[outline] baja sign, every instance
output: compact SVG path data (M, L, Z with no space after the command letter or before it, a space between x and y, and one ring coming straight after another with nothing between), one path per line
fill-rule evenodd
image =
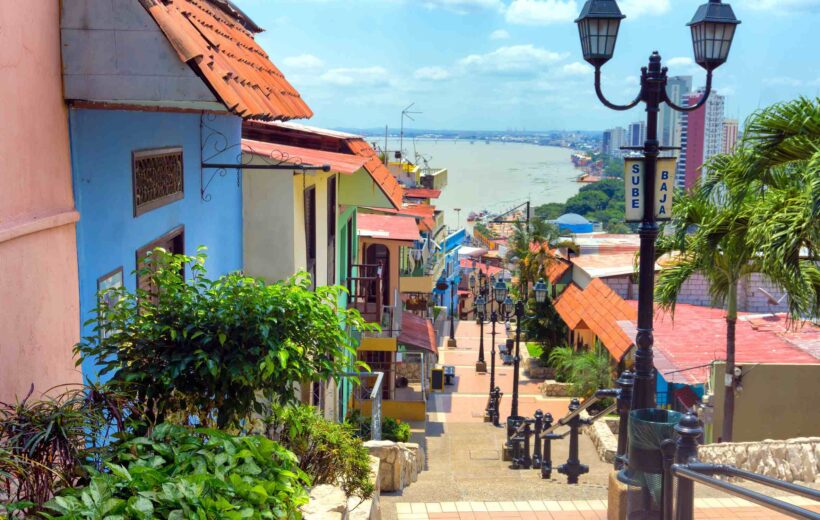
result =
M645 158L625 158L625 222L640 222L643 218L644 209L643 204L644 194ZM671 219L671 215L674 185L674 174L676 162L675 158L658 158L655 179L655 219L661 221Z

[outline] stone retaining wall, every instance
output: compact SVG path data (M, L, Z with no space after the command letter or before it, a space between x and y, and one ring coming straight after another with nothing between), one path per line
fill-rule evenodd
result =
M547 380L539 385L539 389L542 395L546 397L573 397L571 391L571 385L567 383L560 383L554 380Z
M379 477L380 461L378 457L370 456L371 478L375 485L375 489L372 498L365 500L355 496L347 497L341 487L330 485L320 485L311 489L309 503L302 508L302 520L381 520L381 509L379 497L380 493L380 481Z
M369 441L364 444L372 456L377 457L380 461L379 475L380 489L386 492L400 491L417 480L418 475L424 468L424 452L417 443L398 443L391 441Z
M768 440L759 442L725 443L699 446L698 457L702 462L733 465L739 468L789 482L800 481L808 483L820 483L820 436L809 438L797 438L786 440Z
M587 434L595 447L600 459L605 462L613 464L617 453L617 446L618 440L617 435L612 432L617 431L619 420L616 418L608 418L604 419L600 419L589 426L583 428L583 432ZM587 412L582 412L583 418Z

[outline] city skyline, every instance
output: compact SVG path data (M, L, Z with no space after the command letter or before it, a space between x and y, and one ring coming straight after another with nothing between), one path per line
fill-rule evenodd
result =
M582 61L575 20L583 2L572 0L360 0L351 3L338 0L238 0L238 5L264 29L258 40L316 113L310 123L318 126L371 128L401 125L400 110L412 102L421 113L406 125L420 128L462 130L595 130L626 125L643 117L639 108L617 115L599 105L594 96L592 68ZM742 21L729 61L715 73L715 90L729 99L726 115L742 121L756 108L800 95L815 96L820 88L817 66L796 67L797 62L813 62L805 42L811 40L820 9L820 0L749 0L732 2L737 15ZM614 59L603 68L605 93L614 100L624 102L636 95L638 76L652 50L659 50L671 76L692 75L692 89L703 87L705 75L694 63L688 23L702 0L622 0L619 4L627 16L620 33ZM765 30L767 39L756 37Z

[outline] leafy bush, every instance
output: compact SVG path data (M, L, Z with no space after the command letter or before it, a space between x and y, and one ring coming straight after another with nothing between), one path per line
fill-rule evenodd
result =
M111 375L110 386L137 388L136 401L148 425L164 422L172 415L195 424L225 428L242 428L259 405L257 392L262 392L269 401L294 401L294 381L327 379L350 369L348 355L355 358L355 342L346 329L371 330L356 310L340 307L338 303L343 287L321 287L311 290L308 276L302 273L285 282L270 284L236 273L213 280L206 278L205 255L201 249L196 257L170 254L159 248L150 253L138 275L150 279L152 290L130 293L122 288L111 290L112 307L102 300L89 324L95 325L95 334L85 338L75 348L81 359L92 358L101 368L100 375ZM191 278L187 282L184 274L187 267Z
M408 442L411 435L410 425L400 420L388 417L384 417L382 423L382 439L398 442Z
M583 397L590 397L597 389L610 387L612 383L612 370L608 353L599 347L591 351L583 350L575 352L569 345L553 348L549 356L549 362L554 367L557 381L567 382L572 385L571 390L573 394Z
M402 422L401 420L388 417L382 417L382 439L397 442L408 442L411 436L411 430L409 424ZM354 409L348 416L346 421L353 429L355 435L364 439L371 439L371 418L362 416L360 411Z
M348 496L355 496L365 499L370 498L374 491L374 484L371 480L369 455L360 438L356 436L351 425L330 422L321 417L312 406L276 406L269 421L268 434L296 454L300 468L311 477L314 485L325 484L339 485Z
M246 436L236 437L212 429L195 429L163 423L159 425L147 437L135 437L121 444L113 459L106 463L104 472L90 468L90 479L87 487L65 490L46 505L54 515L44 514L48 518L68 520L115 518L126 519L233 519L300 518L298 507L308 502L306 488L310 480L297 466L296 456L278 444L261 436Z

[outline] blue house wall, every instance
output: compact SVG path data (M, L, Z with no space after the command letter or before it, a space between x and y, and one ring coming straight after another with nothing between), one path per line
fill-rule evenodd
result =
M224 178L217 175L207 189L212 199L206 203L200 196L201 147L199 114L102 110L73 108L69 115L73 181L76 206L81 216L77 228L81 324L89 319L97 301L97 282L100 277L122 267L124 286L131 292L136 289L136 251L177 227L184 225L184 252L193 255L201 244L208 248L207 270L210 279L242 268L242 191L232 170ZM132 187L132 152L167 147L183 147L184 198L134 217ZM241 121L240 117L224 115L209 119L207 124L225 135L229 145L241 142ZM97 379L97 371L94 362L85 361L82 366L84 378ZM236 153L226 153L212 160L223 162L236 162ZM83 327L83 336L91 335L93 327ZM206 181L214 170L205 170Z

